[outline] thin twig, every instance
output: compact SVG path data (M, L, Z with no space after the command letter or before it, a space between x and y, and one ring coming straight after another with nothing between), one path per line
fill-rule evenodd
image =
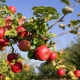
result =
M80 3L77 1L73 6L72 8L74 9L75 7L76 6Z
M70 30L66 32L64 32L56 36L57 37L58 37L64 34L68 34L71 30Z
M50 29L56 24L60 21L63 20L64 16L65 18L65 15L63 16L59 19L47 29L49 30Z

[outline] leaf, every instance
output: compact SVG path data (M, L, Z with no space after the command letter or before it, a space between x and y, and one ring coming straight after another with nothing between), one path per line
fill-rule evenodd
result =
M38 43L38 39L36 38L34 38L33 41L34 44L37 44Z
M33 50L30 50L28 53L28 58L30 59L34 59Z
M69 7L70 5L70 0L59 0L62 2L68 5Z
M80 20L70 20L70 22L72 25L73 26L77 26L80 22Z
M7 1L5 0L0 0L0 1L5 2Z
M70 33L77 34L77 31L75 30L71 30Z
M29 22L26 21L26 23L25 21L23 26L28 30L26 31L30 31L34 29L34 25L29 23Z
M80 3L80 0L77 1Z
M47 38L51 37L55 37L57 35L53 33L49 33L45 35L47 36L45 37L49 37Z
M23 15L21 13L17 13L18 19L21 19Z
M3 18L0 18L0 26L5 26L5 22Z
M9 29L11 30L7 30L4 35L7 36L13 37L17 36L17 31L13 29Z

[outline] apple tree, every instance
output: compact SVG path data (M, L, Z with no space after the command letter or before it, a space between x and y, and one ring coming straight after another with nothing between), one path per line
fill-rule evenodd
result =
M20 55L13 46L15 43L19 49L20 50L24 52L27 52L28 55L26 56L30 59L33 59L43 61L48 61L49 63L52 62L54 64L54 61L56 64L61 60L60 55L55 49L55 43L56 43L53 39L64 34L70 33L75 34L80 34L79 30L80 24L79 26L80 21L79 19L77 20L70 20L70 23L68 24L67 25L70 29L68 32L65 32L61 34L57 35L50 31L54 25L58 23L59 22L63 22L65 16L71 13L73 13L74 7L80 3L80 0L75 0L75 4L71 9L70 4L70 0L61 0L61 2L65 3L67 6L62 9L63 16L61 18L60 15L56 9L57 8L52 7L36 6L35 6L32 8L33 12L33 17L27 20L27 18L20 13L15 12L17 11L14 5L9 6L3 3L7 1L5 0L0 0L1 4L0 2L0 50L5 50L7 46L11 46L12 48L12 52L7 55L7 59L10 64L10 69L15 73L20 73L22 71L23 67L22 63L19 61L18 60L20 57ZM61 63L57 65L52 65L55 66L58 76L63 77L61 76L65 76L66 78L68 71L67 71L68 69L66 68L62 68L64 67L60 66ZM64 25L66 24L59 24L59 28L62 28L64 30L66 25ZM53 20L57 20L51 25L49 25L49 22ZM80 16L80 14L76 15L79 16ZM55 62L56 57L57 59ZM80 74L79 76L76 77L80 77Z

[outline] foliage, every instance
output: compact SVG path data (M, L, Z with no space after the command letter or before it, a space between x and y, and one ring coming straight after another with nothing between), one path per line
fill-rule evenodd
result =
M80 45L80 37L78 35L78 40L77 38L76 43L72 41L70 44L70 46L68 46L68 47L64 49L65 56L63 55L64 62L68 63L67 64L63 63L67 66L70 67L70 65L74 66L78 69L80 69L80 65L79 67L80 63L79 64L80 57L79 59L80 55L80 47L79 49ZM69 66L67 65L70 64Z
M55 61L54 59L51 63L45 63L46 66L43 67L43 64L40 66L44 68L39 68L43 74L49 75L48 77L54 76L53 75L59 78L56 73L57 69L61 68L61 67L65 69L66 71L66 75L63 77L74 79L76 79L75 75L72 76L71 72L69 76L68 72L69 74L69 70L72 70L73 73L74 69L75 68L69 69L63 64L62 63L62 52L57 52L54 48L56 42L54 41L54 37L55 38L61 35L69 33L75 34L79 34L80 22L80 20L70 20L70 23L66 25L71 29L67 32L63 33L59 35L54 34L56 33L50 32L50 31L54 25L58 23L58 22L62 22L64 21L64 17L69 14L74 12L73 11L75 6L80 3L80 0L74 1L76 2L74 6L71 8L70 0L62 0L60 1L64 3L69 6L67 6L62 9L63 16L61 17L60 13L56 10L57 9L53 7L35 6L32 8L33 12L33 16L27 20L25 16L22 16L24 15L20 13L16 13L16 8L13 6L9 6L5 4L6 0L0 0L0 30L0 50L3 51L7 46L11 46L12 48L12 53L16 52L15 51L15 48L12 46L15 44L17 44L17 49L18 47L21 51L29 53L27 57L30 59L40 60L38 56L38 59L35 55L35 53L39 51L38 49L36 52L36 48L45 45L50 51L48 52L52 52L55 51L57 53L58 57ZM12 66L14 66L16 62L18 62L19 59L21 59L21 57L19 53L17 51L16 54L18 55L11 63L11 65L10 67L2 58L1 61L1 66L4 65L8 70L4 73L4 71L1 72L7 75L6 79L8 77L12 79L23 80L24 78L22 77L28 77L29 73L31 76L27 79L32 79L34 75L32 75L33 73L32 68L31 72L25 72L24 67L25 66L21 63L22 67L23 65L23 71L22 69L21 73L16 73L11 72L11 67ZM59 24L59 27L65 30L65 24ZM50 21L54 21L52 20L56 20L56 22L50 26L49 23ZM70 49L72 50L75 46L76 44ZM19 45L20 43L20 41L22 41L21 46ZM76 63L75 67L78 68L76 65L78 64ZM77 16L79 17L79 13ZM42 51L44 52L46 51L44 50ZM17 66L20 67L20 65ZM43 55L46 56L48 55ZM24 42L25 40L26 42ZM43 50L39 50L41 51ZM75 53L77 53L76 51ZM27 46L26 44L27 43ZM76 55L77 57L77 54ZM46 60L47 62L47 59ZM26 76L23 76L24 75Z

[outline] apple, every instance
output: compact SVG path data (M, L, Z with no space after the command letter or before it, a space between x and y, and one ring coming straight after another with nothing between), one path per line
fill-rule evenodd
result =
M34 53L36 58L39 60L43 61L48 59L50 55L50 49L45 45L41 45L43 46L40 46L35 49L35 53Z
M6 48L6 46L0 46L0 50L5 50Z
M12 20L12 17L11 16L7 16L6 15L5 20Z
M0 80L4 80L4 76L0 73Z
M17 54L15 53L11 53L7 55L7 60L10 62L14 60L15 59L17 59Z
M5 50L7 45L9 44L9 40L6 38L1 38L0 41L0 50Z
M13 65L11 65L11 69L14 73L18 73L22 71L22 63L21 62L17 62Z
M4 37L5 29L2 27L0 27L0 39Z
M30 66L27 64L25 64L25 70L28 71L29 71Z
M76 70L75 69L74 74L76 77L80 77L80 70Z
M61 68L57 70L57 75L60 76L64 76L65 74L65 70L62 68Z
M27 68L29 68L31 67L27 64L25 64L26 69Z
M21 40L20 42L19 40L19 45L18 46L21 51L26 51L30 50L31 45L29 41L27 40Z
M19 19L18 22L19 26L20 25L24 24L24 20L23 19Z
M27 30L23 27L25 26L18 26L16 29L17 33L22 32Z
M9 43L9 39L7 38L1 38L0 41L0 46L7 46Z
M12 17L10 16L6 16L5 19L5 26L11 26L12 24Z
M49 62L50 62L56 59L57 57L57 56L56 52L50 52L50 55L48 59L46 60Z
M19 37L23 38L27 36L28 36L29 32L23 27L25 26L18 26L16 29L17 32Z
M14 6L10 6L8 7L10 11L10 12L14 14L15 12L16 14L16 8Z
M12 29L12 26L8 26L10 25L4 27L5 29L5 31Z

